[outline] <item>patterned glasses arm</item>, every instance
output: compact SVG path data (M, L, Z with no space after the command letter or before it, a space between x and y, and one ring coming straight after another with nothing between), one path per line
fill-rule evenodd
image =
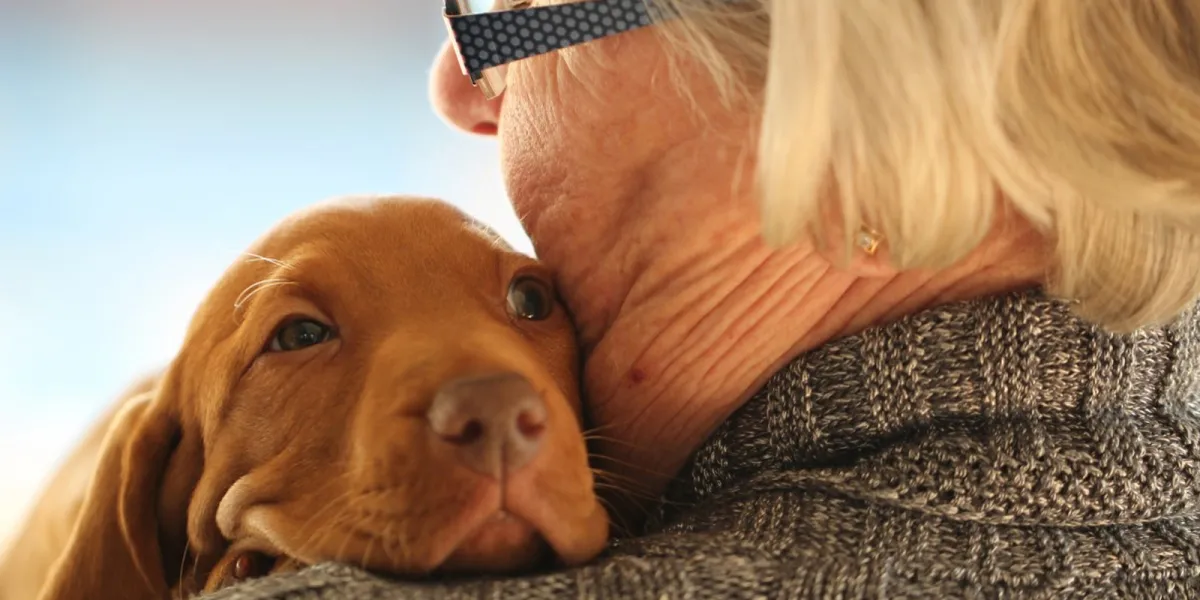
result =
M645 0L599 0L453 16L447 15L451 29L458 41L466 70L474 72L631 30L650 25L652 21ZM456 0L447 0L447 7L457 4Z
M511 62L565 48L649 25L654 21L645 0L595 0L545 6L520 8L464 15L458 0L445 0L444 17L452 38L461 69L475 84L481 79L484 70L505 65Z

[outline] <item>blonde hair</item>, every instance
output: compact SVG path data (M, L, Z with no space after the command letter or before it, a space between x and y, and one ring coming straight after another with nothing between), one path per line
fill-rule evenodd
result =
M991 231L1000 210L1014 209L1054 243L1055 266L1046 283L1048 292L1074 301L1080 316L1120 332L1170 320L1200 296L1200 8L1189 0L748 0L726 4L704 0L657 0L658 8L678 11L685 17L657 29L705 66L725 96L745 95L762 104L757 176L765 238L772 244L788 243L806 232L849 249L863 223L883 234L897 268L938 268L962 259ZM831 200L843 220L844 239L829 240L815 219ZM1007 204L996 202L999 189Z

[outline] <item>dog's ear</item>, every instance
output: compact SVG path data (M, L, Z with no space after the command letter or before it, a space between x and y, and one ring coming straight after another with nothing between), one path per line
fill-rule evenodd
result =
M41 600L76 600L119 597L134 600L161 600L169 597L170 583L167 576L159 516L160 491L166 470L180 436L179 418L175 412L175 404L155 390L130 399L115 417L105 439L96 468L65 551L56 563L40 596Z

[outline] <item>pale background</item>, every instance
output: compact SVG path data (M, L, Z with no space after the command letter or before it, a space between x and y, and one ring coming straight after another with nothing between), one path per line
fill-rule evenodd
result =
M444 197L491 224L523 251L531 251L503 195L495 143L449 130L429 108L426 84L431 58L445 37L438 0L207 0L200 2L140 0L0 0L0 543L26 511L34 493L91 419L136 375L167 362L177 346L194 306L243 247L287 213L332 195L366 192L407 192Z

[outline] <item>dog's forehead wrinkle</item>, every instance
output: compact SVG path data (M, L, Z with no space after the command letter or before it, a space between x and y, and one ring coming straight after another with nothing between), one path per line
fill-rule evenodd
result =
M416 285L441 287L453 283L477 288L480 272L494 264L501 270L506 255L514 253L510 245L491 228L455 207L427 200L383 197L360 197L312 210L280 226L276 235L267 237L247 254L268 258L265 262L286 265L285 273L275 273L276 278L331 280L331 284L350 282L360 295L372 288L386 294L408 293L404 288ZM454 270L460 277L445 277Z

